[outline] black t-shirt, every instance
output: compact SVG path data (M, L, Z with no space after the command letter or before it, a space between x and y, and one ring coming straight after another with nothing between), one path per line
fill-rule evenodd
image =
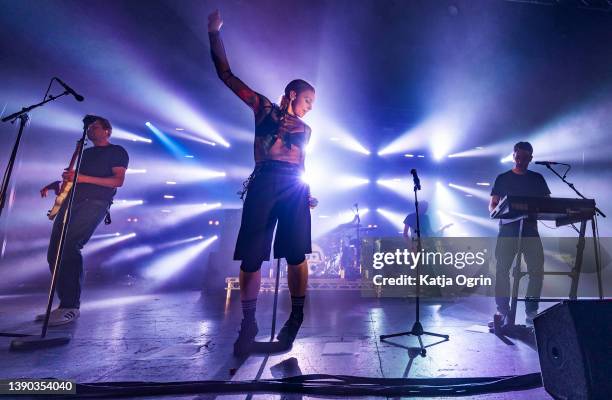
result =
M83 157L81 165L80 174L96 177L109 177L113 176L112 167L128 167L129 159L128 152L121 146L111 144L107 146L95 146L84 150ZM117 189L98 185L86 183L78 183L75 195L75 200L90 199L112 201Z
M531 196L536 197L543 196L547 196L551 193L543 176L539 173L528 170L522 175L514 173L512 170L506 172L498 175L491 191L491 196L496 195L500 197L500 201L505 196L509 195L520 196ZM537 230L537 221L526 220L527 225L526 228ZM500 225L505 222L500 220Z
M500 199L507 195L524 196L546 196L551 193L543 176L539 173L528 170L522 175L514 173L512 170L510 170L497 176L493 187L491 191L491 195L496 195L500 197Z
M420 233L421 237L431 237L434 233L432 229L429 217L427 214L419 214ZM416 238L416 213L408 214L404 220L404 225L408 225L410 227L412 236Z

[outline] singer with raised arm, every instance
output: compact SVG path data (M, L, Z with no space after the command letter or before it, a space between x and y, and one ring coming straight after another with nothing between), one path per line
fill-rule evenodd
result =
M79 317L83 264L81 249L87 243L97 227L107 214L118 187L123 185L129 159L128 154L124 148L109 142L112 131L111 123L107 119L97 116L87 115L84 120L88 138L94 145L84 150L77 182L73 188L70 184L74 179L73 162L62 175L63 183L60 189L60 182L56 181L44 187L40 192L42 197L46 197L49 190L53 190L58 197L56 201L57 213L52 209L49 213L49 217L54 219L47 257L52 274L62 229L63 217L69 201L64 201L68 195L62 191L75 190L64 249L57 279L57 294L60 301L59 307L51 312L48 326L55 326L70 323ZM45 314L36 317L37 320L44 320Z
M286 258L288 266L288 284L291 294L292 310L289 318L279 332L277 339L288 346L292 344L302 323L308 275L308 267L305 255L311 253L311 222L310 207L316 206L316 200L310 196L309 186L300 179L304 171L305 148L310 139L311 129L301 119L311 110L315 99L315 89L307 82L300 79L293 80L286 86L280 105L274 104L266 97L254 91L233 74L230 68L220 34L223 23L219 10L209 14L208 27L212 58L219 78L230 89L253 111L255 123L254 149L255 167L253 172L245 183L242 196L246 195L234 256L234 260L240 260L240 293L243 315L239 335L234 345L234 355L244 355L249 353L258 331L255 315L256 306L261 280L261 263L269 259L274 229L278 221L274 245L274 258Z
M514 145L513 155L514 165L512 169L497 176L491 192L489 211L493 211L502 198L508 195L541 197L550 195L550 191L544 178L541 174L527 169L533 157L533 146L528 142L519 142ZM504 322L509 312L510 278L509 273L514 259L518 251L518 240L520 225L520 220L506 220L500 219L498 237L495 254L497 264L496 269L496 301L498 318ZM523 221L522 242L522 253L527 266L529 281L527 289L527 298L539 298L543 281L543 270L544 260L543 247L538 231L537 220L529 218ZM526 301L525 308L527 325L532 325L538 309L538 301Z

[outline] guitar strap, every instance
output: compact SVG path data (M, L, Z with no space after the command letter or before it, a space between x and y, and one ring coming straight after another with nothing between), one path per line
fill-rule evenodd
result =
M105 225L110 225L112 222L110 211L110 207L111 207L113 203L112 199L107 210L104 220Z

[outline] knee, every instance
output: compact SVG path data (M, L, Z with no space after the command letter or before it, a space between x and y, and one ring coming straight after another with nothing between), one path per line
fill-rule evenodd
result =
M511 268L511 264L507 263L506 261L498 258L495 267L495 273L497 277L509 276L510 268Z
M298 256L289 256L286 258L287 264L292 265L298 265L303 263L306 259L304 254L302 254Z
M249 273L253 273L259 271L261 267L261 261L245 260L244 259L241 263L240 267L241 271Z
M540 281L542 281L544 277L544 272L542 267L538 268L528 270L529 277L530 279L534 279Z
M543 276L544 270L544 258L542 257L534 257L533 259L527 260L527 266L528 272L530 275L538 277L539 276Z

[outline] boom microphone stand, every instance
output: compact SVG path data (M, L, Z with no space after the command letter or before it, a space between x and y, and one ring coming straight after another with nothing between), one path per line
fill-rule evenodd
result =
M25 126L29 119L28 112L33 110L59 98L66 95L73 95L73 91L69 90L65 87L64 92L56 96L52 95L47 96L48 90L43 101L26 107L6 117L2 118L2 122L9 122L14 123L18 118L20 121L18 134L13 147L3 178L2 184L0 190L0 216L1 216L7 197L11 176ZM48 346L67 343L71 337L66 338L66 335L52 334L46 336L44 331L40 338L37 338L40 346ZM29 334L0 332L0 337L20 337L25 339L14 340L10 348L18 341L28 341L33 337ZM84 100L79 95L78 101ZM52 78L49 88L52 82L57 78Z
M411 330L407 332L403 332L385 335L380 335L380 340L383 341L388 338L402 336L407 336L412 335L417 337L420 345L420 353L422 357L426 357L426 350L422 340L421 336L426 335L446 339L443 341L449 341L449 335L435 333L424 331L420 319L420 269L419 267L420 263L417 263L416 268L416 276L417 280L416 289L416 301L415 305L416 309L416 320L413 325ZM419 207L417 191L421 189L420 181L416 169L412 169L411 174L413 175L414 187L414 192L416 215L416 223L417 245L417 252L420 253L422 249L420 230Z
M67 91L64 91L63 93L57 96L49 95L46 99L39 103L25 107L21 110L1 119L2 122L6 122L11 121L12 124L18 119L20 120L19 131L13 147L12 152L6 167L0 191L0 216L1 216L5 203L9 184L20 143L24 130L26 124L29 119L28 112L34 109L42 106L47 103L55 100L65 95L71 94Z

